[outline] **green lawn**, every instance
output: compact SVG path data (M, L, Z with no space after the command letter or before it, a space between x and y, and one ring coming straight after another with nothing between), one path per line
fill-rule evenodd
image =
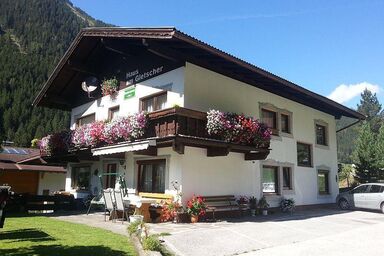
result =
M28 255L45 256L89 256L101 256L106 255L110 256L137 255L133 246L128 237L116 234L102 229L90 227L85 225L71 223L57 220L46 217L34 216L28 216L26 217L10 217L6 219L4 228L0 230L0 255L15 256L24 256Z

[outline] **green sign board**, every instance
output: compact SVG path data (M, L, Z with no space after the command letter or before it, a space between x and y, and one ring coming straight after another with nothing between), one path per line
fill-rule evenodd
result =
M124 99L128 99L134 97L135 95L135 87L132 86L132 87L127 88L124 92Z

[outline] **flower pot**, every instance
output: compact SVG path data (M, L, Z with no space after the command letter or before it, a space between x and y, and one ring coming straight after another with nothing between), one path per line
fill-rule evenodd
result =
M197 215L192 215L191 218L191 223L195 223L198 222L199 218L199 216Z
M137 221L142 222L144 217L143 215L132 215L128 217L130 218L129 219L130 223L133 223Z
M255 216L256 214L256 209L252 209L250 210L251 212L251 216Z
M268 210L264 209L263 211L262 209L262 215L266 216L267 214L268 216Z

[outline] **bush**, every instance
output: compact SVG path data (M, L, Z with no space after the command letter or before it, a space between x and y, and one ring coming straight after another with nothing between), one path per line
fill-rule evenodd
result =
M137 232L139 225L140 227L143 222L139 221L136 221L132 223L128 226L128 231L130 235L131 235Z
M160 251L159 252L163 249L160 247L162 247L161 243L157 237L157 236L152 235L145 238L144 239L142 243L144 251L145 250L156 251Z

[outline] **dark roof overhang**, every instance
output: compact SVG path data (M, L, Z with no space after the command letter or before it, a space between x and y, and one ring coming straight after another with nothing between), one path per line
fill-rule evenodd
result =
M172 27L160 28L121 28L112 27L108 28L87 28L80 31L60 61L35 99L33 105L69 110L74 107L89 100L85 97L74 101L74 95L80 94L80 82L86 74L92 74L92 69L88 69L92 63L102 62L106 55L105 49L129 57L132 53L144 51L173 62L183 63L188 62L192 63L283 97L332 115L336 118L343 116L359 119L365 119L363 115L351 109L260 68L213 47ZM107 45L115 45L119 47L111 47Z

